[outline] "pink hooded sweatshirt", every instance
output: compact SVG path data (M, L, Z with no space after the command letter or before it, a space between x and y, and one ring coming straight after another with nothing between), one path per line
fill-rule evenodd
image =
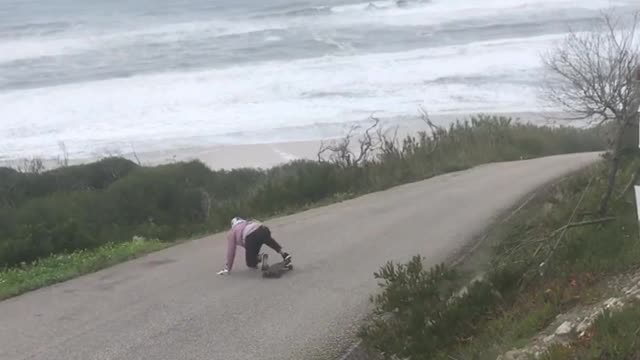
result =
M242 221L232 227L227 236L227 243L228 247L227 249L226 268L231 271L234 262L236 251L236 247L239 246L244 247L246 237L262 225L260 222L254 221Z

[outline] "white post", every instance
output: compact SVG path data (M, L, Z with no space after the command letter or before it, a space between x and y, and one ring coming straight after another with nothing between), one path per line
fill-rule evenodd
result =
M635 192L636 204L638 220L640 223L640 202L637 200L640 199L640 186L635 185Z
M640 103L640 67L636 68L635 85L635 91L637 99L636 103ZM635 186L635 195L636 207L638 220L640 223L640 186L634 184ZM637 114L636 121L640 120L640 105L636 110ZM640 125L638 128L638 133L639 137L638 146L640 149Z

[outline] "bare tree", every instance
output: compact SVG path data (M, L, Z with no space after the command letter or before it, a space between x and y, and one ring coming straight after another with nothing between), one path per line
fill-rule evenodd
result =
M420 118L429 127L429 131L418 131L419 140L409 134L400 142L398 136L399 125L389 128L380 125L381 121L372 115L370 117L371 123L362 134L357 134L362 127L361 125L353 125L344 137L326 143L322 140L317 156L319 162L330 162L343 167L358 166L383 161L390 158L403 158L420 149L429 153L435 152L440 144L440 139L447 134L446 130L432 122L427 112L421 106L420 111Z
M22 164L17 166L17 171L23 173L35 174L39 174L43 172L46 168L42 159L38 157L34 157L29 159L22 159Z
M130 145L132 149L132 153L135 159L138 166L142 166L142 164L139 158L135 148L132 142Z
M380 119L371 115L370 119L372 123L357 140L358 144L357 149L357 154L352 148L352 144L357 131L361 129L361 125L353 125L344 137L339 140L326 143L323 140L317 153L318 161L322 162L327 160L345 167L361 165L370 160L374 152L380 148L380 132L377 132L378 136L374 136L373 132L379 125ZM326 153L330 153L328 159L324 158Z
M606 212L613 192L623 152L625 136L638 132L638 110L640 93L638 89L638 70L640 63L640 55L637 33L639 21L638 14L633 15L630 22L626 23L610 14L603 14L602 21L594 31L579 33L571 31L565 40L542 59L550 75L545 82L545 97L553 103L560 106L570 114L567 120L586 120L589 125L611 125L612 132L609 144L609 165L608 186L600 205L600 212ZM633 147L639 146L636 139Z
M60 150L62 154L62 158L58 157L58 165L61 167L68 167L69 165L69 153L67 148L65 142L61 141L58 144Z
M429 127L430 131L430 138L434 145L432 151L436 148L439 143L440 139L447 134L445 129L433 123L428 113L424 108L420 107L421 117L422 121Z

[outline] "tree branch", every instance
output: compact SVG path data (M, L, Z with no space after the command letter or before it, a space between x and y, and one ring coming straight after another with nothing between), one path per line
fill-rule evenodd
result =
M562 240L566 233L569 228L569 226L573 221L578 209L582 203L586 194L590 188L594 179L592 177L586 187L582 193L580 198L573 211L566 226L562 230L562 232L555 244L552 248L548 255L541 265L542 266L546 265L552 256Z

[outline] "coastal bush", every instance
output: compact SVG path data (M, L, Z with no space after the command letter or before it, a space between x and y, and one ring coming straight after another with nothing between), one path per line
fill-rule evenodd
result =
M297 209L345 195L353 196L488 162L514 160L565 153L603 150L607 144L599 129L554 128L517 123L502 117L479 116L465 122L459 121L447 128L400 139L385 138L375 155L359 163L346 165L337 161L295 161L268 169L241 169L213 171L199 161L181 162L152 167L140 166L123 158L108 158L89 164L65 167L34 173L24 173L5 168L0 169L0 266L13 266L55 254L94 248L109 242L117 243L129 240L136 235L163 241L170 241L226 228L230 217L238 214L249 217L262 218Z
M483 273L481 279L468 284L470 276L459 269L440 265L429 268L417 256L408 262L399 264L387 263L373 276L380 281L381 292L371 298L374 308L371 319L362 326L360 336L366 346L383 354L385 358L428 359L494 359L510 350L521 347L546 328L560 315L575 306L591 304L610 297L610 290L603 290L601 281L637 268L640 263L640 244L634 194L627 184L633 184L640 164L639 156L629 156L623 163L610 213L603 217L597 211L602 195L607 189L607 167L603 161L542 190L506 222L496 226L485 240L488 262L482 269L472 269ZM636 304L620 315L603 315L594 326L596 335L590 343L573 348L554 348L548 356L553 359L611 358L630 359L640 354L637 338L639 308ZM459 291L466 282L466 291Z
M40 173L19 172L9 168L0 168L0 206L17 207L31 199L44 197L57 192L92 191L104 189L127 174L138 166L125 158L104 158L94 163L59 168Z
M435 358L438 353L475 334L478 325L492 313L501 300L500 296L488 282L478 281L468 286L463 294L458 295L460 276L456 271L444 265L438 265L429 269L425 268L423 260L420 256L415 256L406 264L387 263L374 276L379 279L382 292L372 298L374 305L374 318L361 328L360 335L367 347L380 351L388 358L418 359Z

